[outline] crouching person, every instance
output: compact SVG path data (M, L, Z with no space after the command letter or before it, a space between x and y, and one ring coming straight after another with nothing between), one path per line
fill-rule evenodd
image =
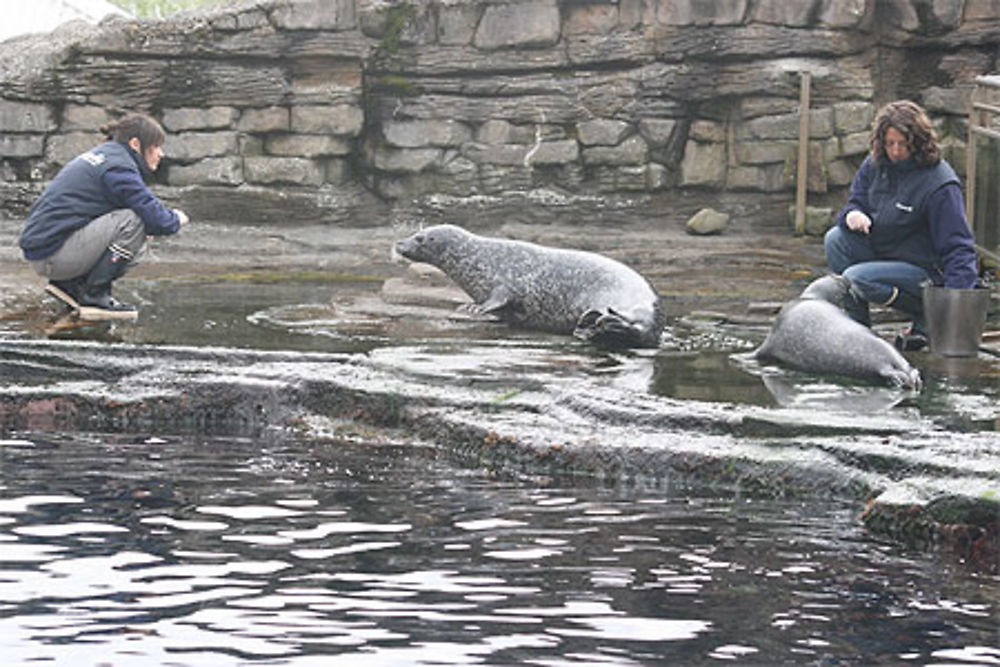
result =
M133 319L138 315L135 307L115 300L111 294L111 286L137 259L148 236L173 235L189 220L182 211L166 207L149 189L145 182L159 166L166 137L161 125L145 114L133 114L100 128L107 141L76 157L64 166L32 206L19 241L23 254L39 275L49 280L46 291L79 312L83 319Z

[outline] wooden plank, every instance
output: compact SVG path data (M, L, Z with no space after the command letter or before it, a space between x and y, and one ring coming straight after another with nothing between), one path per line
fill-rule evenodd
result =
M811 75L808 71L801 72L799 113L800 115L798 156L795 213L795 233L803 233L805 228L805 215L808 174L809 111Z

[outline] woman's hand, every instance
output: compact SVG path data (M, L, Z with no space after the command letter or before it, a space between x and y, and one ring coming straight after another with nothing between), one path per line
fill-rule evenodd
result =
M185 226L189 222L189 218L186 213L179 209L174 209L174 212L178 215L180 226Z
M852 210L847 215L845 221L847 227L853 231L865 234L869 234L871 229L872 222L869 216L859 210Z

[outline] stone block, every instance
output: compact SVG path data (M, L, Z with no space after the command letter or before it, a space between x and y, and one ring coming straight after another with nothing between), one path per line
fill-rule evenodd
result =
M378 49L385 54L394 55L401 46L425 45L435 42L437 35L437 15L430 3L416 2L387 2L379 1L361 3L358 23L362 33L368 37L379 40Z
M844 160L836 159L828 162L826 167L827 175L827 180L830 186L837 187L844 187L850 184L856 172L856 166Z
M641 27L645 24L653 24L655 21L655 8L650 8L647 4L647 0L618 0L619 12L619 24L622 29L627 30L633 30Z
M169 165L167 182L173 186L203 185L201 186L216 185L236 186L243 182L242 159L238 157L223 157L219 158L207 158L189 165Z
M840 138L840 143L839 156L858 156L867 154L870 150L871 131L859 132L847 135Z
M5 158L15 158L40 157L44 155L44 139L43 135L37 134L0 134L0 157Z
M785 162L789 157L797 154L798 146L798 140L764 140L760 141L743 141L735 144L735 153L737 161L742 164L763 164Z
M799 112L794 113L759 117L745 122L740 127L740 131L737 136L741 138L756 139L798 139L800 128L800 117ZM812 139L832 137L834 127L832 107L825 108L811 109L809 113L809 136Z
M62 131L85 131L98 132L100 127L110 122L113 118L104 107L87 105L68 104L63 108L61 127Z
M963 20L966 22L981 21L995 21L1000 20L1000 0L965 0Z
M473 45L480 49L487 50L517 48L540 48L553 46L559 41L561 29L561 20L559 8L554 0L540 0L535 2L529 1L487 5L473 39Z
M488 120L480 125L476 132L476 141L481 143L494 144L517 143L512 141L513 127L509 122L501 120Z
M351 170L347 160L342 158L332 158L327 160L325 171L325 182L337 185L347 183L351 176Z
M816 23L819 7L823 0L780 0L782 1L759 2L753 7L750 13L750 20L757 22L766 23L784 26L803 27L809 26Z
M599 164L622 165L631 165L644 164L648 161L649 147L640 135L634 135L617 146L594 146L585 148L582 155L584 163L588 165Z
M678 122L674 119L643 118L639 123L639 133L646 141L650 146L658 148L666 146L669 143Z
M656 21L662 24L673 26L738 25L744 23L747 15L748 0L653 0L656 7Z
M614 146L620 143L631 131L631 125L623 121L608 119L595 119L581 122L577 124L578 137L581 144L585 146Z
M375 149L374 162L375 168L383 171L413 173L421 172L440 160L442 153L441 149L435 148L400 149L384 146L380 146Z
M850 101L833 104L833 110L834 128L837 135L846 135L854 133L870 133L875 115L875 108L873 104L865 101Z
M261 156L265 154L264 145L264 139L261 137L243 134L239 136L239 154L245 157L252 156Z
M46 141L46 159L58 165L62 165L79 155L102 143L103 137L97 133L72 132L63 134L54 134L49 136Z
M472 131L468 126L460 122L452 120L407 120L385 122L382 127L382 133L388 143L393 146L403 148L428 147L426 146L452 147L459 146L471 139Z
M819 4L819 24L825 26L837 29L844 29L857 28L864 25L874 12L875 0L822 0Z
M689 132L689 139L701 142L726 142L726 128L723 124L712 121L699 119L692 122Z
M557 141L544 141L530 148L524 158L524 165L529 166L534 166L556 164L564 164L576 161L579 157L580 153L578 141L568 139Z
M357 26L355 0L297 0L293 2L277 2L271 13L271 18L276 28L291 30L348 30Z
M270 155L312 158L322 156L346 156L352 153L353 144L351 140L344 138L326 134L321 135L309 134L286 134L266 137L264 145L266 153Z
M806 179L808 192L825 193L828 189L828 185L826 168L825 149L827 142L810 142L808 146ZM787 172L792 183L797 179L797 170L798 159L797 150L795 156L789 158Z
M566 35L605 35L615 30L619 23L619 9L617 4L589 3L587 4L571 4L563 6L566 14L563 30Z
M475 140L481 143L494 144L534 144L541 140L566 138L566 131L559 126L515 124L500 120L490 120L480 125L475 134Z
M228 106L213 106L215 107L201 108L193 107L169 109L164 110L162 121L164 128L171 132L179 132L193 130L204 130L227 129L231 128L238 114L235 108Z
M790 180L784 164L771 164L769 165L739 165L729 168L726 177L726 188L734 190L755 190L763 192L779 192L787 189L794 184Z
M320 185L324 180L324 170L313 160L290 157L246 157L243 162L245 180L249 183L266 184L288 183L292 184L313 186Z
M184 162L194 161L209 157L217 157L227 155L233 155L238 153L238 135L233 131L225 131L223 132L184 132L169 137L164 148L166 154L173 160Z
M259 109L244 109L237 124L237 129L243 132L258 133L288 131L290 127L290 110L285 107L270 107Z
M688 140L685 146L684 154L681 164L681 186L698 186L719 187L723 185L726 175L726 146L721 143L710 143Z
M947 87L931 86L923 89L921 97L922 106L931 114L954 115L966 116L971 108L972 87L968 86L958 87Z
M647 190L660 190L668 188L674 184L672 172L663 165L655 162L652 162L647 165L645 173L645 184Z
M521 144L493 144L469 143L462 147L462 154L471 161L479 165L488 164L499 166L523 166L529 147Z
M14 102L3 100L0 104L0 132L24 133L33 132L46 132L55 130L56 126L51 109L47 105L34 103Z
M337 105L333 106L294 106L291 110L291 130L306 134L321 134L328 133L339 136L348 137L354 137L360 134L364 124L364 117L362 109L355 105Z
M943 30L954 29L959 25L962 17L963 3L952 0L879 0L879 17L888 24L908 32L919 33L939 33Z
M482 5L463 1L445 0L438 5L437 37L438 44L446 46L470 45L473 38L483 10Z

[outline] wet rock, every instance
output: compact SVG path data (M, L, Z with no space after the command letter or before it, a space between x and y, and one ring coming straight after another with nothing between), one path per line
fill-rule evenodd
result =
M810 236L822 237L830 227L832 225L834 210L828 207L822 207L806 206L804 220L803 233ZM790 224L794 226L796 215L796 207L794 204L789 207L789 218Z
M720 234L728 228L730 217L728 214L722 213L710 208L706 208L701 210L689 219L686 225L686 229L688 233L698 235L711 235Z

